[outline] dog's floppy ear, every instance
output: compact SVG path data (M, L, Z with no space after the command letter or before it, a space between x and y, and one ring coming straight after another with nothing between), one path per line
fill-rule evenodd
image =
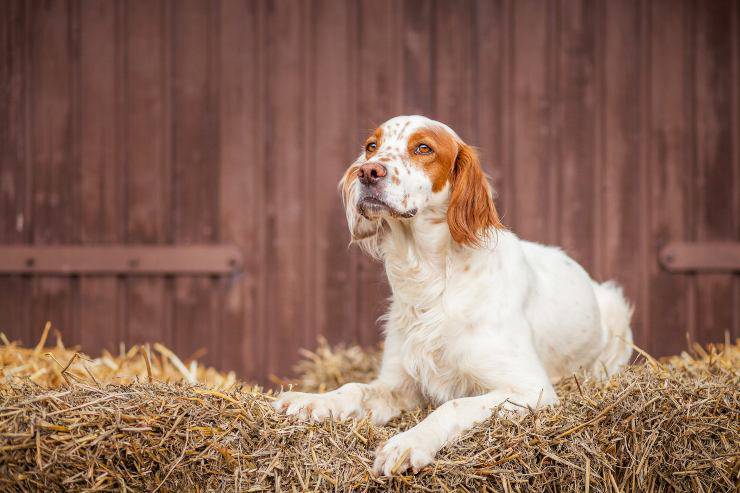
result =
M451 235L457 243L468 246L480 246L491 228L498 229L503 228L494 204L490 186L486 176L480 165L479 159L475 150L466 144L460 142L457 156L451 172L450 180L451 186L451 193L449 205L447 212L447 220Z
M357 182L357 176L361 163L362 159L358 158L347 170L339 183L339 187L351 236L351 242L358 244L358 246L374 258L380 258L379 243L379 238L383 228L382 219L369 220L360 214L357 209L357 195L358 191Z

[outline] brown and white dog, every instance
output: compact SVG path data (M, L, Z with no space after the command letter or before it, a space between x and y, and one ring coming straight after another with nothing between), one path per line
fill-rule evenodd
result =
M324 395L284 391L274 403L275 409L310 419L361 417L370 413L374 422L382 425L402 411L430 403L439 406L427 418L409 430L394 436L376 451L375 473L389 475L426 466L440 449L495 412L520 411L559 402L551 383L584 369L598 376L610 375L628 362L632 351L630 321L632 310L616 283L595 283L581 266L557 248L523 241L502 226L494 205L490 188L475 151L446 125L420 116L398 116L381 125L368 139L361 154L349 168L340 183L353 242L384 264L392 292L389 311L384 317L385 341L382 365L378 377L368 384L350 383Z

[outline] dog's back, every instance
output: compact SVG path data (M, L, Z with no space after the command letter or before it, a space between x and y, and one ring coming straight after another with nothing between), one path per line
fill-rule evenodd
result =
M601 284L593 281L584 269L559 248L520 240L524 255L533 273L534 288L527 314L532 328L535 345L552 382L586 369L598 377L610 376L627 363L632 352L630 323L632 309L624 297L620 286L611 281Z

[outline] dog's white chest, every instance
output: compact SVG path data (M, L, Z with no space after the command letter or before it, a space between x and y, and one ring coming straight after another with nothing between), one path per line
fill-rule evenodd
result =
M403 362L404 368L408 374L417 384L421 393L427 397L430 402L437 405L452 399L462 397L481 394L482 388L479 379L456 350L460 342L457 335L457 341L452 342L453 336L439 335L437 339L411 336L405 342L403 346ZM439 330L444 333L444 329Z

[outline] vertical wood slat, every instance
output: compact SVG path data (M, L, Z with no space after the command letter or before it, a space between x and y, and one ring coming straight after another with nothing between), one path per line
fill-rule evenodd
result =
M691 112L687 104L688 81L686 77L676 77L676 74L685 74L691 69L685 43L689 28L689 2L649 2L651 63L650 68L650 121L648 141L650 172L649 224L650 236L649 262L650 316L650 335L647 349L651 352L676 353L685 347L686 333L692 323L689 279L672 275L662 270L655 260L658 249L668 241L687 238L689 232L685 221L676 219L692 217L688 194L691 159L689 124Z
M308 149L306 165L313 171L309 173L306 192L311 194L312 221L308 225L312 244L307 248L312 254L308 265L310 269L307 291L313 294L312 316L315 324L309 336L309 344L313 346L313 340L320 331L333 343L357 339L354 303L356 292L351 271L354 266L347 245L347 228L337 189L337 183L352 158L353 150L359 147L358 140L346 118L353 113L351 80L357 46L354 42L358 35L354 28L355 9L351 3L319 0L312 4L310 28L312 32L310 78L307 138Z
M549 27L548 9L533 1L517 1L511 3L510 40L512 52L512 79L509 88L510 93L506 95L512 106L511 137L509 155L513 165L511 181L515 195L509 212L510 224L521 237L551 244L554 239L554 213L552 209L553 191L550 187L556 177L552 169L557 164L550 147L550 129L552 104L548 65Z
M474 4L472 0L443 1L437 4L435 9L433 38L438 41L435 45L432 80L434 81L434 118L447 123L466 141L472 142L475 137L474 116L476 105L473 100L475 88L474 75L474 51L475 35L473 18Z
M0 22L0 52L4 55L0 60L0 123L1 128L0 135L0 180L0 243L11 244L22 244L28 239L30 222L29 194L30 172L28 165L28 144L27 111L29 100L28 56L30 38L29 27L30 19L28 3L21 0L6 4L5 14ZM0 330L11 340L29 340L34 332L29 323L28 291L31 283L26 277L3 275L0 280Z
M170 5L164 0L153 2L129 2L125 4L121 47L125 67L122 75L123 93L122 133L125 168L125 192L124 236L126 242L153 244L171 242L171 139L170 88L171 83L170 26ZM150 341L159 341L171 345L171 281L161 278L126 278L125 297L119 308L124 312L126 344L134 344Z
M80 199L83 203L80 220L81 234L80 240L84 243L115 243L119 241L119 221L122 211L121 201L119 145L117 128L119 124L118 91L119 58L117 54L118 30L117 7L115 3L82 3L80 17L80 93L85 96L80 98L80 122L79 135L81 178ZM80 282L80 327L79 342L84 350L88 348L115 350L123 337L118 323L119 281L116 277L81 277Z
M634 61L640 59L640 19L639 2L632 0L604 2L601 22L597 29L604 29L604 56L601 68L604 85L602 106L603 144L600 155L594 157L602 162L603 175L602 180L604 189L597 194L603 196L603 223L597 231L602 237L602 256L604 260L603 278L615 280L622 285L635 306L635 314L632 326L636 345L646 348L647 338L646 333L647 327L642 326L644 306L636 297L641 291L641 257L635 253L641 242L641 231L640 224L645 212L642 207L640 197L646 185L639 174L640 156L640 64Z
M219 169L218 112L218 45L213 20L218 18L218 3L194 1L178 2L178 8L172 11L172 58L173 84L172 88L173 188L173 239L178 244L212 243L218 236L218 201L217 197ZM219 291L213 279L204 277L180 277L175 280L174 297L173 341L175 350L186 358L198 352L207 351L202 360L210 364L218 364L218 355L213 354L213 342L219 339L212 334L218 323Z
M264 194L262 185L263 167L259 165L262 158L260 154L260 105L258 72L252 66L260 66L260 11L257 3L249 0L229 0L221 3L220 13L220 43L219 100L220 174L218 195L220 216L219 237L221 242L234 244L244 252L245 265L243 274L218 280L221 302L218 360L219 367L261 378L264 328L260 322L261 288L259 280L264 278L262 225Z
M697 10L696 20L697 24L696 36L692 43L696 58L694 99L696 106L695 122L696 154L695 184L696 192L693 209L697 222L694 238L699 241L726 240L732 239L735 234L733 220L738 211L726 206L733 203L733 192L738 178L733 176L732 170L728 173L727 158L733 154L732 119L732 64L726 63L732 58L732 27L733 1L712 2ZM696 281L697 309L696 331L695 338L699 340L723 340L725 331L731 333L733 321L732 292L732 274L708 274L698 276Z
M558 216L558 227L557 242L591 273L595 270L595 243L597 198L602 191L595 189L596 168L599 164L595 152L597 124L595 102L597 96L596 63L597 34L594 2L587 1L573 2L565 0L558 3L557 44L557 100L552 102L558 122L552 141L558 148L558 163L550 163L559 169L558 184L558 198L555 203Z
M641 55L638 60L638 128L639 132L638 141L638 161L637 172L641 186L637 190L638 207L641 213L641 219L638 223L639 232L637 245L639 264L639 290L633 293L639 303L635 313L639 319L633 321L633 325L641 329L634 339L643 341L641 348L648 351L652 333L655 329L651 324L651 308L652 292L650 284L651 247L650 210L649 204L651 191L650 174L650 151L649 140L651 120L651 74L650 67L653 57L650 37L651 19L649 3L643 0L637 0L638 17L638 48Z
M403 107L406 114L424 114L428 115L434 113L434 68L436 52L436 40L434 36L434 26L435 18L434 3L421 0L404 0L402 6L402 28L403 37L401 41L403 48L402 70L403 74Z
M75 8L79 4L71 1L44 2L36 1L31 4L31 16L30 85L31 111L30 119L32 194L32 242L39 244L74 243L78 238L79 226L77 221L79 176L79 167L74 148L77 102L76 88L79 58L77 53ZM46 320L52 320L56 328L60 329L66 341L70 343L78 343L77 323L79 279L36 277L31 280L30 304L31 308L30 323L31 333L41 330Z
M306 341L304 311L309 293L303 293L300 288L305 278L307 251L303 250L308 232L303 221L309 205L306 201L304 181L309 170L305 163L306 150L304 138L304 129L306 102L304 76L305 72L306 24L301 20L306 19L306 2L296 4L286 1L267 2L265 51L266 61L264 78L267 89L267 105L265 112L266 149L265 153L267 208L267 254L266 265L268 272L266 298L267 328L265 372L269 374L287 370L285 354L296 354L298 349L314 341Z
M740 6L739 2L734 2L732 20L732 72L733 88L732 92L733 110L732 128L733 136L733 183L735 183L733 196L734 224L734 238L740 241L740 203L740 167L740 40ZM733 297L732 301L733 311L733 330L732 335L733 339L740 338L740 274L736 273L733 280Z
M504 151L507 120L505 113L508 105L504 97L506 91L507 63L510 59L507 55L507 27L509 19L505 0L477 1L473 14L474 30L476 37L473 41L475 50L473 63L475 68L475 91L473 99L480 110L474 112L474 126L476 130L474 144L478 146L482 166L491 179L496 197L496 206L504 224L508 224L508 205L512 194L508 164Z

